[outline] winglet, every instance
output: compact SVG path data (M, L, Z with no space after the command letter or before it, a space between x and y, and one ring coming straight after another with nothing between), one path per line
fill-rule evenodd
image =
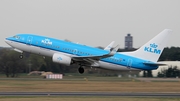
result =
M109 51L111 50L113 45L115 41L112 41L108 46L103 49Z
M119 46L118 44L115 48L111 48L110 51L109 55L113 55L118 51L119 47Z

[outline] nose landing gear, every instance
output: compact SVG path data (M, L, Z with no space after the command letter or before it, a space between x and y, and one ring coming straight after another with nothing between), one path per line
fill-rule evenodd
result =
M23 59L23 54L20 54L19 57L21 59Z

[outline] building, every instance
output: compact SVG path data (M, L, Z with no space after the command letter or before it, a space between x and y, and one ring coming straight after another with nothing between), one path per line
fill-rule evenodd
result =
M133 47L133 38L129 32L126 37L125 35L125 49L132 49Z

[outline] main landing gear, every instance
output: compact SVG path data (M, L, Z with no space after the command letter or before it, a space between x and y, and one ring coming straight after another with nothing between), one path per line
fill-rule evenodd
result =
M84 73L84 68L80 66L78 69L79 73L82 74Z

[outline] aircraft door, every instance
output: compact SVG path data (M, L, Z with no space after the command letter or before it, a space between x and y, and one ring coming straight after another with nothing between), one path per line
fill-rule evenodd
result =
M28 36L27 41L27 45L31 45L32 43L33 37L32 36Z
M127 69L128 67L130 69L132 65L132 59L128 59L127 65Z
M78 50L76 49L74 49L73 52L74 55L77 55Z

